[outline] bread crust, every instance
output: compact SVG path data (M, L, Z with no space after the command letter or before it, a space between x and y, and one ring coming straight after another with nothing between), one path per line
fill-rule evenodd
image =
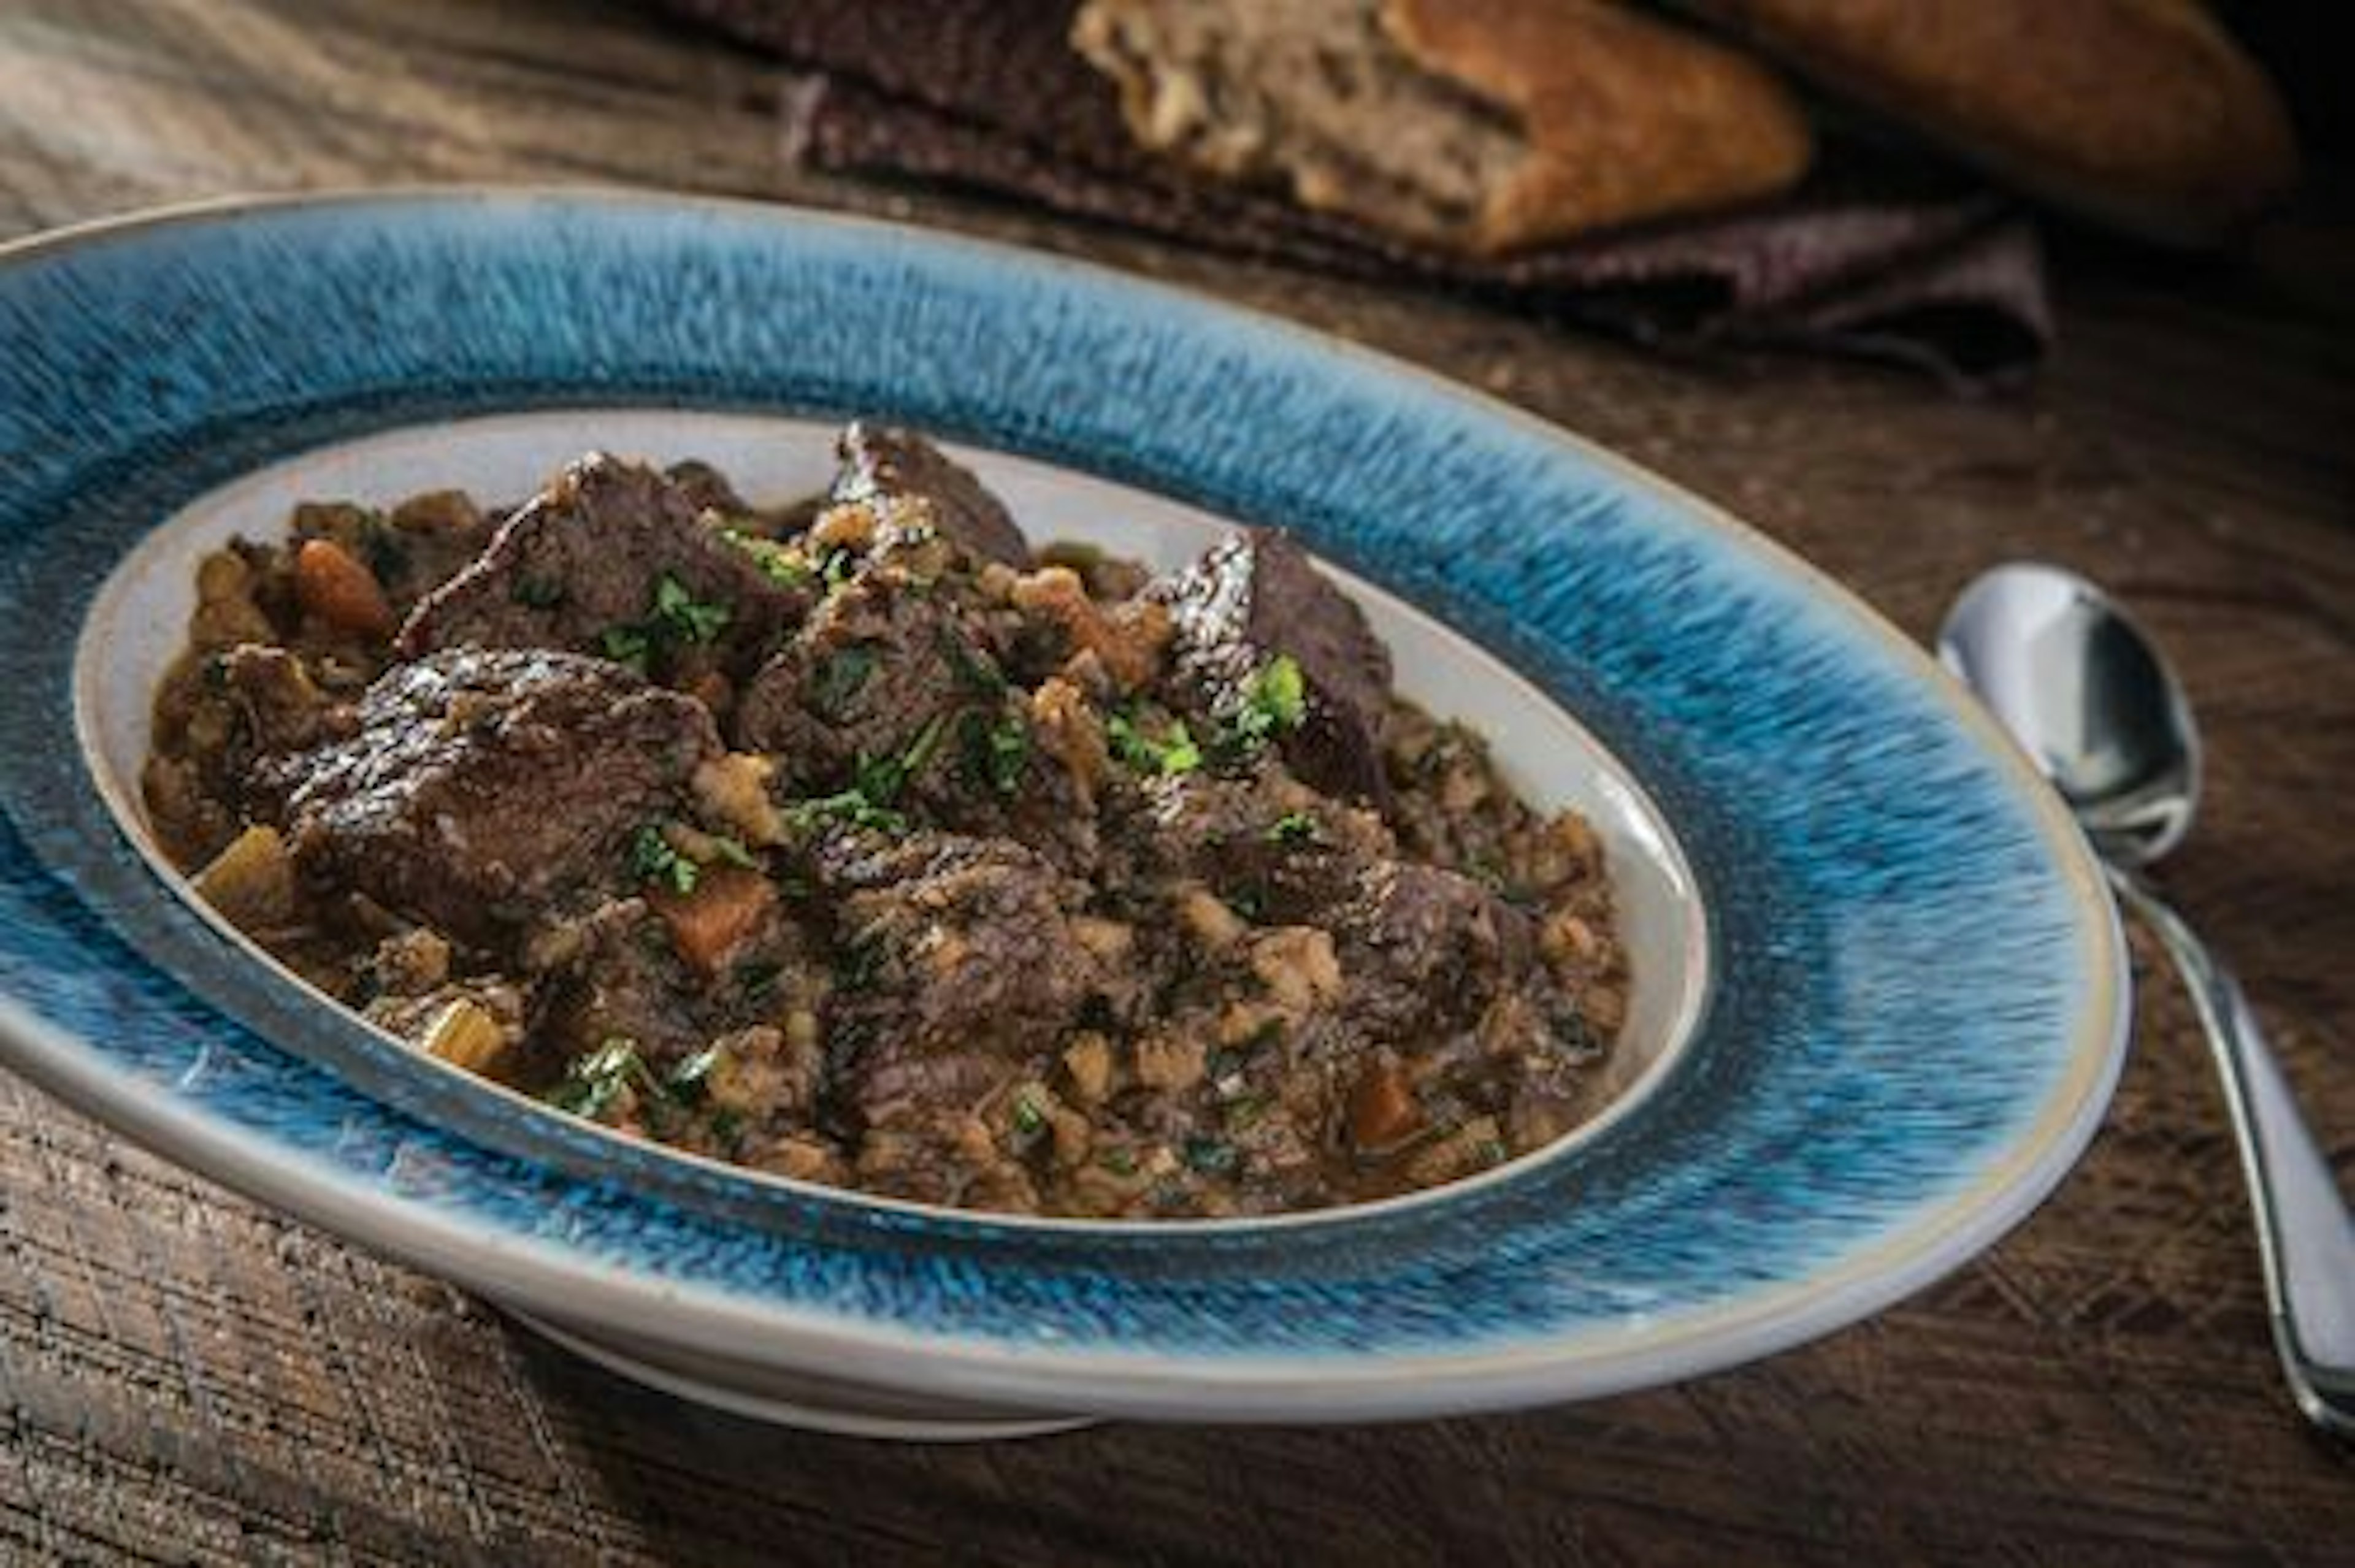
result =
M1777 194L1803 176L1813 157L1813 139L1802 107L1769 69L1698 34L1604 0L1387 0L1381 17L1386 32L1415 63L1517 114L1529 150L1513 176L1493 187L1465 241L1468 251L1494 253L1642 220L1716 208Z
M1465 218L1418 223L1366 198L1344 160L1288 169L1287 185L1303 206L1343 212L1412 240L1475 255L1493 255L1643 220L1715 208L1778 193L1802 176L1813 157L1812 137L1801 105L1770 69L1688 27L1660 21L1610 0L1379 0L1374 23L1410 69L1497 110L1526 148L1507 165L1481 169L1477 195ZM1072 45L1119 86L1124 121L1142 146L1166 150L1174 139L1151 69L1124 56L1116 41L1122 21L1148 16L1179 0L1086 0L1072 22ZM1218 157L1216 148L1189 150L1190 162L1214 174L1249 173L1248 165ZM1205 101L1197 96L1185 108L1200 113Z
M1691 7L1741 29L1793 69L1911 126L2003 178L2068 210L2165 242L2204 245L2223 237L2295 185L2299 163L2294 134L2274 86L2196 0L1689 0Z

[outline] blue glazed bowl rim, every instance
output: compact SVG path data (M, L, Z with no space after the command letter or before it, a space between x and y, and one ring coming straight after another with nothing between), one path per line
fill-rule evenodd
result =
M240 1123L113 1068L101 1050L0 996L0 1040L13 1064L143 1141L267 1200L487 1291L570 1318L675 1313L755 1359L861 1369L881 1382L991 1398L1083 1400L1089 1407L1145 1413L1199 1410L1205 1398L1230 1414L1413 1413L1592 1393L1722 1365L1816 1335L1907 1293L1955 1265L2022 1218L2068 1168L2097 1125L2122 1058L2126 1012L2125 972L2116 918L2073 823L1989 723L1926 657L1837 583L1720 509L1563 431L1402 362L1277 321L1071 260L859 219L716 199L625 192L429 188L214 201L91 224L0 248L0 271L91 246L140 241L183 226L264 221L290 211L394 212L420 204L446 217L470 207L526 204L625 222L631 213L700 214L771 228L786 246L796 233L872 234L907 250L1117 294L1245 325L1286 355L1316 358L1344 374L1408 386L1568 451L1619 487L1701 524L1755 571L1795 583L1852 632L1861 631L1977 745L2041 836L2078 922L2084 973L2063 1075L2028 1124L2013 1127L2009 1157L1935 1210L1849 1251L1834 1265L1648 1327L1622 1323L1616 1343L1597 1347L1591 1333L1352 1359L1191 1352L1155 1344L1114 1348L1015 1342L817 1310L588 1258L544 1237L494 1233L287 1144L273 1146Z

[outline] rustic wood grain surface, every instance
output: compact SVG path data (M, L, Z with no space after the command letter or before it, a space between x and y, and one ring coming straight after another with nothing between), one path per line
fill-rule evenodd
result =
M1983 1260L1897 1309L1806 1349L1682 1388L1508 1418L1353 1430L1105 1429L1026 1445L927 1451L772 1431L648 1393L554 1351L441 1285L375 1260L148 1157L11 1079L0 1078L0 1561L398 1563L1114 1562L2344 1563L2355 1560L2355 1459L2307 1432L2279 1391L2228 1127L2181 996L2138 942L2137 1044L2114 1114L2086 1161L2040 1214ZM2243 972L2344 1174L2355 1155L2355 332L2342 303L2347 229L2294 225L2267 239L2259 266L2188 269L2073 243L2062 253L2064 347L2039 389L2010 400L1957 401L1920 382L1817 363L1681 367L1487 309L1238 264L936 195L814 181L783 166L774 69L631 7L589 0L11 0L0 8L0 236L225 191L428 179L616 180L842 204L1015 238L1179 279L1412 357L1607 442L1756 520L1923 635L1964 581L1994 560L2033 553L2099 574L2139 605L2188 673L2211 741L2212 796L2168 885Z

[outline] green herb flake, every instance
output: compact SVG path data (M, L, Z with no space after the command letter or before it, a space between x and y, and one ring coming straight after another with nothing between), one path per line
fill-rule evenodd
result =
M948 727L947 715L935 715L924 726L901 757L899 765L899 782L902 786L908 780L920 776L936 756Z
M788 818L805 830L829 821L898 836L908 831L908 818L897 810L877 805L862 791L856 788L792 803L787 808Z
M641 881L665 885L681 896L693 893L699 878L699 869L694 860L678 853L657 825L641 826L632 839L630 849L631 870Z
M658 1098L662 1087L645 1066L633 1040L615 1036L569 1064L565 1077L545 1095L546 1102L556 1108L592 1120L602 1120L629 1090L641 1089Z
M1319 828L1316 818L1307 811L1295 810L1281 816L1266 831L1265 837L1268 842L1275 844L1313 844L1319 840Z
M675 577L666 572L657 579L653 607L653 622L677 641L705 645L714 642L733 617L729 605L696 600L688 589Z
M756 856L735 837L725 835L710 836L711 859L748 869L760 869L760 862Z
M908 831L908 818L894 805L908 782L930 764L948 730L948 715L935 715L900 754L861 758L855 763L852 786L837 794L796 802L787 807L789 818L805 829L829 820L894 834Z
M1105 1168L1123 1177L1134 1175L1136 1169L1135 1157L1129 1148L1116 1147L1103 1151L1098 1157L1098 1163Z
M606 657L643 677L649 673L653 643L643 627L632 624L609 627L600 636L600 648Z
M1298 663L1289 655L1277 655L1253 677L1244 694L1248 709L1263 716L1271 728L1280 731L1297 729L1306 715L1306 693L1304 675Z
M1029 1095L1026 1093L1016 1095L1011 1111L1011 1122L1017 1133L1025 1137L1036 1136L1047 1125L1044 1114Z
M1028 725L1018 717L1010 714L994 720L981 711L968 711L960 723L963 773L969 780L1003 796L1010 797L1017 794L1028 765L1031 744Z
M798 552L776 541L733 528L720 529L722 539L747 555L765 576L783 586L799 588L808 586L815 575L807 560Z
M1204 755L1182 720L1174 720L1161 737L1153 737L1129 714L1115 710L1106 716L1106 737L1114 752L1122 762L1141 772L1177 776L1201 767Z
M1297 661L1288 655L1276 655L1252 675L1226 715L1226 726L1217 743L1223 757L1245 757L1279 734L1298 729L1306 720L1307 695L1305 677Z

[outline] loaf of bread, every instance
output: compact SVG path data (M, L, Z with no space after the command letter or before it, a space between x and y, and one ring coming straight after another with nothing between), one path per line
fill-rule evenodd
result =
M1806 170L1813 148L1803 111L1769 70L1684 28L1604 0L1089 0L1074 16L1072 44L1120 87L1124 116L1137 142L1216 176L1281 187L1307 208L1338 213L1433 247L1485 256L1649 219L1724 207L1783 191Z
M2297 151L2283 106L2266 77L2195 0L1687 0L1690 8L1724 22L1798 72L1922 133L2005 181L2061 208L2162 242L2201 245L2222 237L2284 193L2296 180Z

